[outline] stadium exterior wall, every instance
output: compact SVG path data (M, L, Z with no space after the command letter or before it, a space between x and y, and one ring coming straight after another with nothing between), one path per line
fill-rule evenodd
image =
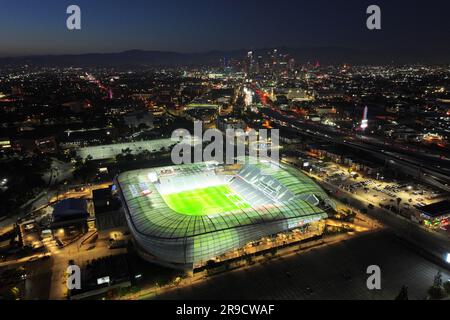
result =
M125 195L125 187L129 187L126 172L124 177L116 177L116 181L128 224L134 238L138 251L143 258L151 262L177 269L187 270L188 271L204 265L210 260L245 246L251 242L258 241L265 237L274 235L302 227L309 227L314 228L315 223L328 217L326 212L302 200L295 204L291 204L288 212L284 206L272 205L261 210L261 214L254 208L247 209L236 215L230 213L204 217L189 217L174 213L163 205L159 194L153 189L152 195L156 201L160 201L161 208L153 206L143 208L135 202L128 204L128 199ZM155 230L151 225L147 227L148 222L160 218L168 219L166 225L168 229L162 228ZM325 197L325 193L316 185L311 180L297 181L308 186L307 193L311 189ZM185 226L182 233L177 233L177 224ZM197 227L207 223L211 224L200 231ZM137 172L137 174L145 176L145 172ZM127 188L127 197L131 196ZM214 220L218 223L213 228Z
M264 222L240 227L183 238L173 239L156 238L141 234L135 227L127 211L126 216L129 225L132 231L138 252L143 259L163 266L188 271L206 264L208 260L234 250L242 248L250 242L258 240L264 237L288 231L294 229L288 225L296 225L304 220L303 218L297 218L286 220L275 221L268 223Z

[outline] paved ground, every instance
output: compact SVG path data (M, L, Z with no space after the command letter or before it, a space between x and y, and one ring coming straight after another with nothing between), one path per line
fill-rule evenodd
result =
M450 239L447 235L440 232L434 232L416 223L376 206L374 208L368 211L368 215L382 222L385 226L389 227L398 234L426 250L443 259L445 259L446 255L450 252ZM333 191L339 190L339 197L347 199L350 205L360 209L367 208L367 201L356 194L352 194L342 190L335 186L326 182L320 181L318 182L326 189Z
M111 255L116 255L125 253L127 249L121 249L109 250L107 241L104 239L97 240L95 246L91 250L89 244L81 245L82 241L88 236L85 236L74 243L62 248L58 248L53 240L46 241L46 246L52 254L51 279L51 283L49 293L49 300L57 300L64 299L67 295L66 277L65 277L68 264L70 260L74 260L75 264L81 266L92 260Z
M201 283L173 290L160 295L157 299L316 299L393 299L398 293L403 284L409 286L409 299L423 299L439 268L400 243L390 231L382 231L364 235L333 245L316 249L303 253L268 262L263 265L257 265L247 269L226 273L209 279ZM374 264L379 265L382 273L382 289L376 292L368 290L366 286L367 275L366 268ZM442 279L446 280L450 278L450 273L444 270ZM307 290L308 286L312 289L312 293ZM352 278L348 279L347 274Z
M24 299L31 300L46 300L49 298L49 294L51 277L51 267L52 263L50 259L42 261L38 261L26 264L26 268L29 278L25 282Z

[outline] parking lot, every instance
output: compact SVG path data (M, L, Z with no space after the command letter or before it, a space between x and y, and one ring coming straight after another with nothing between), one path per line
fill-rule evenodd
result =
M331 245L315 249L307 252L273 260L247 268L212 277L207 280L197 284L172 290L159 295L157 299L275 299L313 299L386 299L391 300L395 298L403 285L408 286L409 299L425 299L434 277L440 268L433 264L403 245L389 231L381 231L357 237ZM374 264L380 266L382 275L381 290L372 291L367 289L366 282L368 276L366 272L367 267ZM447 271L441 270L445 282L450 276Z
M381 176L377 179L373 179L362 176L360 173L350 172L344 167L334 164L328 164L321 167L315 174L324 180L342 189L365 198L370 204L398 212L398 213L415 221L419 222L419 212L417 209L426 205L445 199L447 195L423 185L406 181L387 181Z

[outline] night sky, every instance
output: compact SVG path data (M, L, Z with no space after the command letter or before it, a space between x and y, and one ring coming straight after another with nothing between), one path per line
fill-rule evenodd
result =
M356 48L428 48L432 50L445 50L449 48L450 38L450 0L415 1L411 0L327 0L294 1L282 0L271 1L263 0L62 0L0 0L0 56L11 56L37 54L83 53L92 52L117 52L131 49L166 50L184 52L199 52L211 50L231 50L245 48L266 48L278 46L301 47L330 46ZM371 4L378 4L382 10L382 31L370 31L366 29L366 7ZM80 5L82 12L82 31L68 31L66 27L66 7L71 4Z

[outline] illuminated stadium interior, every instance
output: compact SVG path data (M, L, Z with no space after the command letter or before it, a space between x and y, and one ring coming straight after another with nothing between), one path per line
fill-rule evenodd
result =
M178 213L190 215L207 215L249 208L251 206L246 202L227 185L219 185L205 188L167 194L162 194L163 198L169 207Z
M242 247L263 237L299 228L307 229L308 226L327 217L326 210L334 205L325 192L306 176L292 167L266 162L247 163L230 166L211 163L200 163L125 172L118 176L116 180L124 205L128 222L136 243L146 259L176 268L191 269L228 252Z

